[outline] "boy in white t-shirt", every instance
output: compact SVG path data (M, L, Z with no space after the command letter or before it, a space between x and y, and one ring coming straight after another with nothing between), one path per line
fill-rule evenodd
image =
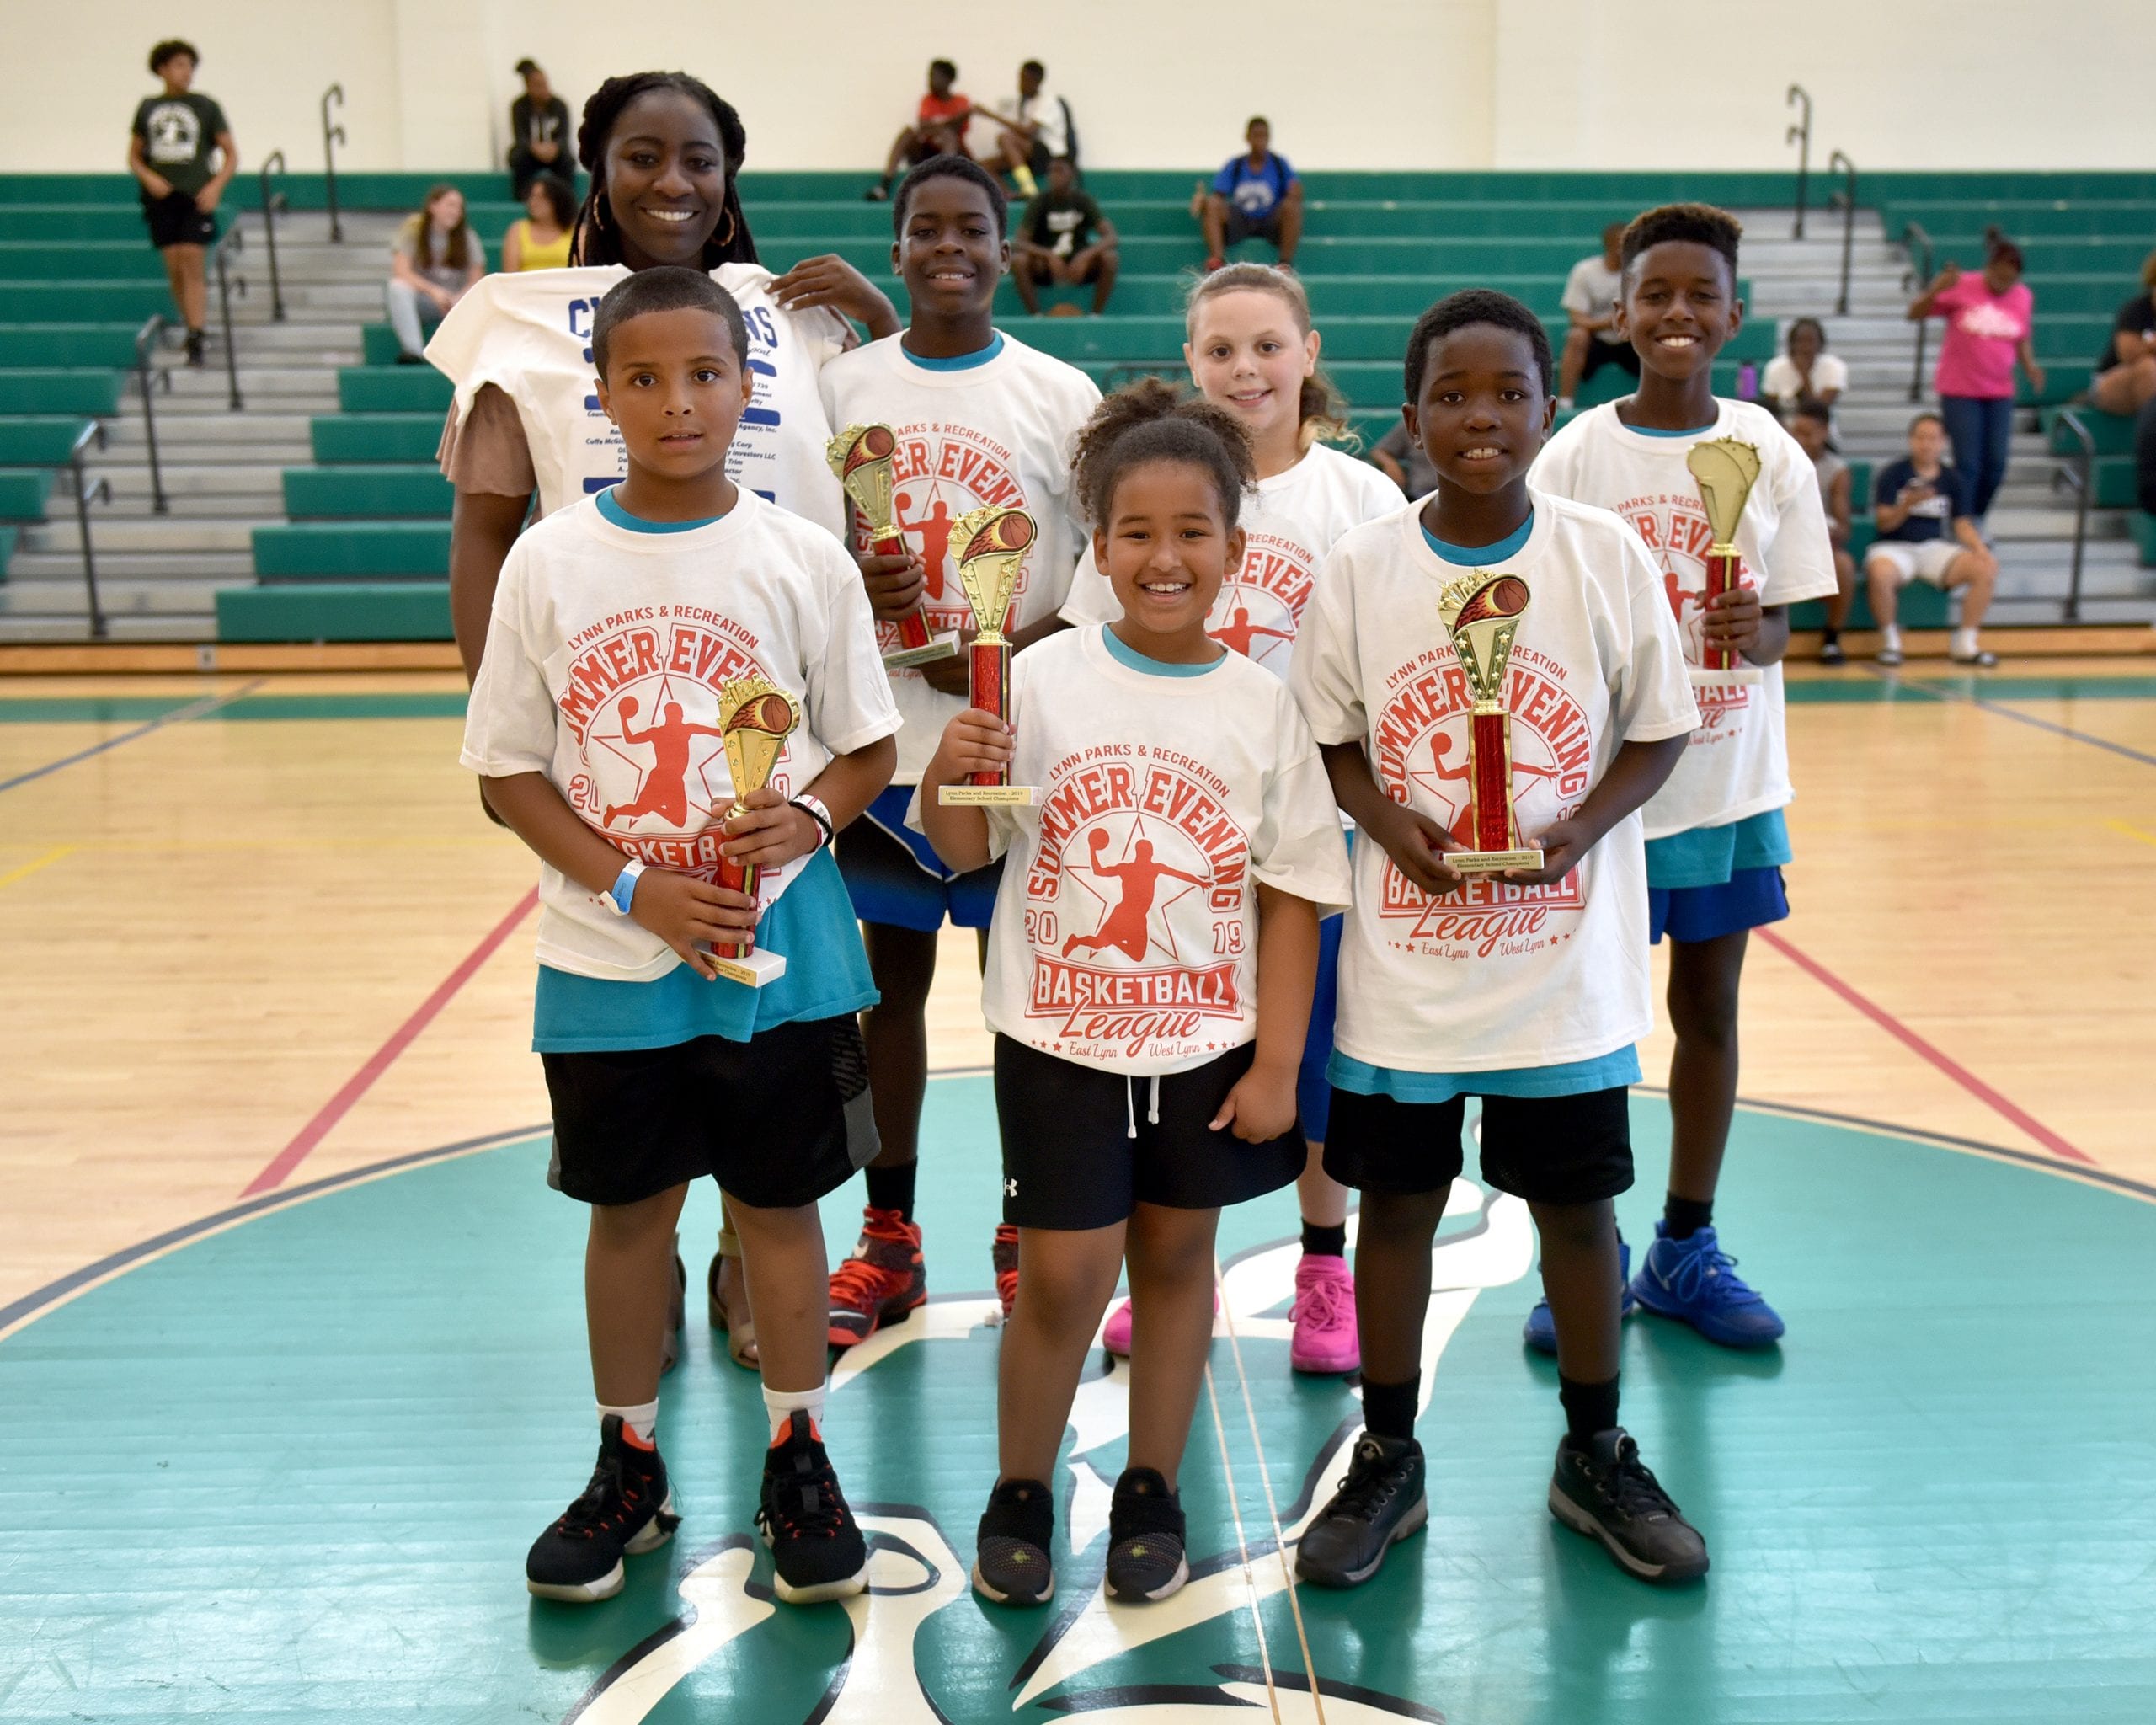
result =
M1709 645L1732 648L1760 672L1757 682L1705 683L1697 689L1703 721L1668 781L1645 809L1652 942L1672 942L1668 1004L1676 1042L1670 1074L1671 1168L1664 1215L1630 1287L1631 1299L1728 1347L1765 1347L1783 1334L1782 1319L1737 1274L1712 1226L1713 1204L1737 1096L1738 991L1749 930L1788 916L1781 868L1791 857L1782 809L1790 799L1780 663L1788 644L1790 605L1835 595L1838 579L1815 473L1803 450L1764 407L1712 394L1711 361L1742 323L1736 291L1739 223L1712 206L1679 204L1645 212L1628 227L1623 242L1623 326L1643 366L1637 393L1581 414L1552 439L1534 468L1538 488L1617 512L1634 527L1656 563L1694 667ZM1737 530L1740 584L1710 605L1703 599L1711 528L1687 456L1697 442L1733 437L1757 448L1762 465ZM1551 1341L1547 1311L1538 1306L1525 1327L1529 1343L1547 1351Z
M1537 317L1509 296L1476 290L1440 301L1416 325L1406 363L1406 420L1441 478L1430 499L1350 532L1334 548L1306 618L1289 679L1324 755L1336 795L1358 829L1354 900L1342 953L1327 1172L1363 1193L1356 1263L1365 1429L1345 1481L1300 1541L1298 1570L1321 1585L1358 1584L1427 1519L1422 1451L1416 1440L1433 1240L1462 1160L1465 1097L1481 1097L1481 1178L1528 1202L1540 1236L1544 1285L1557 1313L1560 1394L1567 1421L1547 1499L1558 1519L1600 1541L1630 1573L1666 1581L1703 1574L1707 1553L1617 1423L1620 1280L1613 1199L1632 1183L1627 1087L1641 1076L1634 1044L1652 1022L1645 949L1646 872L1638 810L1672 770L1697 718L1675 628L1642 547L1615 516L1529 489L1526 475L1554 414L1550 346ZM1471 741L1470 680L1440 617L1441 595L1460 596L1502 574L1503 614L1516 617L1502 682L1518 841L1543 851L1542 868L1469 875L1446 861L1479 831L1468 787L1492 767Z
M623 482L549 517L520 536L502 571L462 753L502 818L543 860L535 1034L552 1102L556 1186L591 1206L584 1284L602 1441L591 1483L531 1548L526 1581L535 1595L585 1602L620 1591L625 1557L663 1544L678 1519L654 1434L676 1225L689 1181L709 1174L726 1194L758 1314L764 1393L771 1427L759 1516L783 1599L809 1602L860 1591L867 1553L821 1444L825 1258L815 1200L847 1179L875 1144L857 1013L876 997L829 844L889 781L898 726L857 572L830 534L761 500L727 478L728 446L754 387L740 308L702 272L669 267L634 273L606 296L593 323L597 388L629 457ZM776 754L765 788L736 790L723 723L745 685L798 719ZM718 976L706 943L734 947L746 938L789 959L785 973L759 989ZM756 897L717 884L722 857L759 870Z
M1021 660L1032 643L1055 629L1082 535L1070 473L1071 448L1100 393L1082 371L1029 348L995 328L991 312L996 285L1009 266L1006 201L994 177L969 159L942 155L919 165L903 180L894 202L893 266L907 284L908 328L835 359L822 372L823 400L833 427L883 423L896 432L893 515L909 547L905 555L876 555L857 515L857 560L889 644L897 643L896 620L920 606L934 632L971 631L973 621L953 556L952 524L982 505L1026 509L1040 529L1005 625ZM966 706L967 659L963 655L890 673L905 726L894 782L839 845L838 861L865 934L881 1003L863 1021L882 1151L867 1172L867 1204L857 1248L830 1279L829 1343L844 1349L917 1308L928 1297L920 1231L913 1218L919 1125L926 1076L926 1007L942 924L985 931L996 891L995 868L955 874L905 823L905 808L947 722ZM1007 1311L1016 1272L1015 1236L999 1228L991 1252L998 1287Z
M1283 683L1208 636L1207 611L1246 547L1237 519L1252 465L1241 431L1225 412L1153 379L1108 398L1084 435L1076 463L1096 550L1123 604L1118 620L1062 633L1015 661L1011 724L969 708L952 720L922 778L916 818L952 865L974 869L1007 852L990 936L983 1007L993 1030L1006 1224L1017 1231L1022 1270L1000 1358L999 1477L978 1531L975 1589L995 1603L1038 1604L1051 1596L1055 1463L1086 1355L1127 1259L1135 1311L1128 1466L1113 1493L1105 1579L1114 1598L1164 1599L1187 1578L1177 1478L1212 1339L1214 1247L1219 1209L1288 1185L1305 1165L1295 1087L1315 977L1320 916L1348 892L1345 844L1315 744ZM941 786L1004 766L1041 793L1034 805L995 809L942 805Z

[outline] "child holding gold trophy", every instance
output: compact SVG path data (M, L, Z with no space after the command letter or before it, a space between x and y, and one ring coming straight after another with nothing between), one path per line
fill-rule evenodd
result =
M1298 1571L1320 1585L1359 1584L1428 1519L1422 1452L1417 1440L1433 1237L1462 1162L1465 1098L1481 1097L1481 1177L1529 1204L1540 1236L1544 1284L1557 1316L1560 1397L1566 1420L1546 1498L1551 1512L1640 1577L1669 1581L1704 1573L1707 1553L1617 1422L1620 1284L1613 1199L1632 1183L1627 1087L1641 1076L1634 1044L1650 1027L1643 842L1637 811L1670 772L1697 719L1674 622L1643 547L1617 516L1531 489L1526 476L1554 415L1553 357L1540 320L1510 296L1478 290L1440 301L1415 326L1405 364L1406 422L1440 478L1428 499L1351 531L1334 546L1306 613L1289 678L1323 753L1338 804L1356 822L1355 889L1342 947L1326 1170L1363 1194L1355 1268L1365 1427L1346 1478L1300 1540Z
M591 334L599 399L620 430L629 467L622 483L560 510L520 535L504 564L467 716L462 762L483 776L491 804L542 861L535 1033L553 1107L554 1184L591 1209L584 1278L600 1449L590 1484L531 1547L526 1582L533 1594L577 1602L609 1598L625 1584L625 1558L663 1544L681 1515L654 1434L676 1224L690 1181L709 1175L724 1191L759 1321L760 1368L771 1431L757 1520L774 1553L778 1597L807 1602L860 1591L867 1551L822 1446L826 1261L815 1200L843 1183L876 1148L857 1013L876 998L830 841L889 780L898 722L858 571L830 536L728 478L727 451L752 387L743 315L729 295L701 271L660 267L630 275L601 300Z
M1763 405L1714 396L1711 363L1743 321L1737 291L1739 224L1724 211L1679 204L1643 213L1624 232L1619 318L1642 364L1637 393L1582 414L1552 439L1534 469L1539 488L1618 512L1636 530L1657 565L1682 633L1704 721L1668 782L1645 809L1652 942L1671 941L1668 1006L1677 1045L1670 1068L1671 1166L1664 1214L1629 1290L1628 1300L1689 1323L1713 1342L1734 1348L1769 1346L1783 1334L1783 1320L1737 1273L1713 1226L1713 1204L1737 1093L1737 1001L1749 930L1789 915L1781 870L1791 856L1783 809L1790 799L1780 664L1789 639L1788 606L1838 591L1833 550L1812 466L1801 446ZM1547 1307L1537 1306L1527 1320L1526 1341L1545 1352L1553 1345Z

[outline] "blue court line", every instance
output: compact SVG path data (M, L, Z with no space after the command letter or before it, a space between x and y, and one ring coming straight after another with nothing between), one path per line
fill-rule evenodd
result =
M239 699L262 686L265 680L259 678L222 696L207 697L136 726L120 734L57 760L0 782L0 793L15 788L137 739L166 725L199 718Z
M1960 701L2024 724L2102 749L2147 766L2156 766L2155 756L1996 703L1975 695L1929 683L1902 681L1886 670L1867 665L1863 668L1897 690L1913 690L1943 702Z

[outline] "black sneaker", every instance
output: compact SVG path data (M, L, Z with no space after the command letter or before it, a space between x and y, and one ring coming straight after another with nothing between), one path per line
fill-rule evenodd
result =
M652 1551L670 1539L678 1523L664 1464L655 1446L644 1448L627 1434L619 1415L606 1415L601 1422L601 1440L596 1467L584 1491L534 1543L527 1557L527 1586L532 1595L575 1603L604 1600L620 1592L625 1581L624 1557Z
M1620 1427L1598 1434L1588 1446L1577 1446L1569 1436L1559 1445L1548 1502L1553 1516L1573 1530L1598 1540L1621 1567L1646 1580L1663 1583L1692 1580L1705 1574L1710 1566L1705 1544L1639 1458L1636 1442Z
M1038 1480L1015 1479L999 1482L978 1525L976 1559L971 1578L974 1590L992 1603L1023 1606L1041 1605L1054 1597L1054 1582L1049 1551L1054 1526L1053 1498L1049 1487Z
M1356 1445L1348 1471L1332 1498L1310 1524L1298 1546L1297 1572L1304 1579L1323 1586L1348 1587L1365 1582L1380 1569L1391 1545L1422 1530L1428 1521L1423 1451L1415 1439L1383 1437L1366 1432Z
M1160 1601L1182 1589L1190 1574L1185 1554L1185 1519L1177 1493L1171 1491L1156 1470L1133 1467L1123 1471L1115 1487L1110 1512L1110 1546L1106 1562L1107 1587L1111 1597L1128 1602Z
M190 329L187 334L184 344L185 362L188 366L200 368L205 364L205 335L204 331Z
M775 1593L790 1605L813 1603L857 1594L865 1589L867 1558L864 1538L845 1499L812 1421L805 1412L792 1413L785 1433L766 1450L757 1525L776 1561Z
M1847 653L1838 638L1822 641L1817 661L1823 665L1838 667L1847 665Z

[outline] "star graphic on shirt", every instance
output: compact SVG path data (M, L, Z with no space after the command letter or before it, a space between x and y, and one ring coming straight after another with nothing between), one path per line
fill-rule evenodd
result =
M673 708L691 714L698 710L701 686L691 684L687 697L677 693L673 678L663 676L654 684L648 679L622 692L587 733L585 756L613 796L616 787L633 784L641 797L650 772L668 764L668 754L643 739L668 724ZM682 792L691 829L702 829L732 803L731 783L722 740L715 735L691 734L675 761L682 769ZM607 756L621 761L632 777L624 779L605 765Z
M1146 916L1148 958L1156 949L1171 964L1181 964L1183 961L1166 913L1171 905L1197 889L1202 883L1187 881L1171 874L1161 877ZM1070 865L1067 877L1092 900L1099 910L1091 919L1091 928L1098 929L1121 898L1122 883L1113 885L1093 880L1083 861ZM1132 861L1138 841L1152 837L1143 814L1134 815L1119 850L1108 860L1118 864ZM1074 921L1074 926L1083 927L1082 921Z

